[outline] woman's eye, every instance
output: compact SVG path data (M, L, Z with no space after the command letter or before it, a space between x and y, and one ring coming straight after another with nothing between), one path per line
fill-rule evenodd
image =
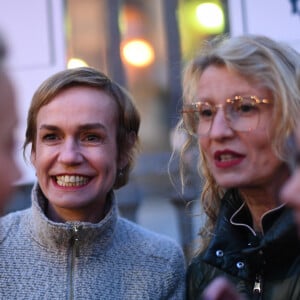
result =
M199 114L201 118L209 118L213 116L213 112L212 109L208 108L203 108L203 109L199 111Z
M102 140L101 136L94 134L87 134L83 139L84 141L91 142L98 142Z
M48 141L57 140L58 138L56 134L46 134L43 136L43 140Z
M239 107L239 112L240 110L243 114L244 113L250 112L256 110L256 106L255 106L251 104L241 104Z
M87 140L92 141L98 140L98 137L94 135L88 135L87 138Z

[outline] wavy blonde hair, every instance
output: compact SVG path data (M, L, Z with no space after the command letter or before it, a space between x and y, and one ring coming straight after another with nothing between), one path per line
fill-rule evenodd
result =
M191 103L196 98L198 82L204 70L211 65L219 66L223 66L235 72L250 82L256 83L270 91L274 102L274 119L277 120L272 137L272 145L274 152L281 160L286 160L287 156L286 150L284 146L287 137L295 126L296 122L300 115L300 55L294 49L287 45L273 40L265 36L251 35L234 37L221 36L205 42L199 54L186 65L183 72L183 103ZM218 185L208 167L207 162L200 148L200 156L198 164L198 170L203 182L203 187L200 202L206 216L205 226L200 230L201 245L201 249L205 249L210 240L212 232L216 222L220 206L221 200L226 190ZM187 142L182 148L181 157L183 157L191 142L194 137L189 136ZM179 120L183 125L183 119Z

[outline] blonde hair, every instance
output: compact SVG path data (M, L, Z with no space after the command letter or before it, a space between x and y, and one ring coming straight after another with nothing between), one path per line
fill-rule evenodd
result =
M274 105L274 119L277 120L273 133L272 140L272 147L277 156L282 160L286 160L287 156L284 146L287 137L293 129L300 114L300 55L288 45L278 42L264 36L252 35L235 37L221 36L206 42L201 49L200 54L188 63L183 72L183 103L190 103L196 98L198 82L204 70L210 65L223 66L231 70L244 77L249 81L258 84L270 91ZM198 165L199 172L203 181L203 189L200 202L207 217L206 223L200 234L202 241L202 249L206 247L209 241L216 221L220 206L221 200L225 192L223 188L217 184L207 165L204 155L200 148L200 157ZM181 156L183 156L188 144L193 137L189 136L187 143L182 149Z

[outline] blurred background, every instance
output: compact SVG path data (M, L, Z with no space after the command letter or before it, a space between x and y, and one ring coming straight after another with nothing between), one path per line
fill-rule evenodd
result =
M300 51L300 1L293 0L117 0L11 0L1 2L0 29L4 35L9 47L9 57L8 61L18 94L18 106L20 122L17 134L19 147L16 156L23 171L23 178L17 184L17 190L11 205L7 208L7 212L28 207L30 203L30 189L35 179L33 168L23 160L21 147L24 139L27 110L33 93L42 81L54 73L63 69L86 65L94 67L104 72L129 90L134 97L142 119L140 134L141 150L131 177L129 185L117 191L121 212L126 217L148 228L176 239L182 245L187 257L196 246L197 232L202 220L198 200L202 188L196 169L197 155L192 151L188 155L186 162L190 174L186 188L182 194L178 174L178 150L185 136L174 135L174 129L179 117L181 101L181 70L185 63L200 50L203 41L220 34L238 35L243 34L263 34L288 43ZM175 153L172 163L168 165L173 149ZM174 180L174 185L170 182L168 168Z

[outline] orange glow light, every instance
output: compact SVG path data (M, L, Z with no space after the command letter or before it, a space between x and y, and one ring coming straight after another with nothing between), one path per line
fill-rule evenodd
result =
M135 39L129 41L125 43L124 44L122 48L122 54L123 58L127 63L136 67L145 67L150 65L154 60L154 51L152 47L147 41L139 39Z
M78 58L70 58L67 64L67 68L70 69L80 67L84 67L89 65L83 60Z

